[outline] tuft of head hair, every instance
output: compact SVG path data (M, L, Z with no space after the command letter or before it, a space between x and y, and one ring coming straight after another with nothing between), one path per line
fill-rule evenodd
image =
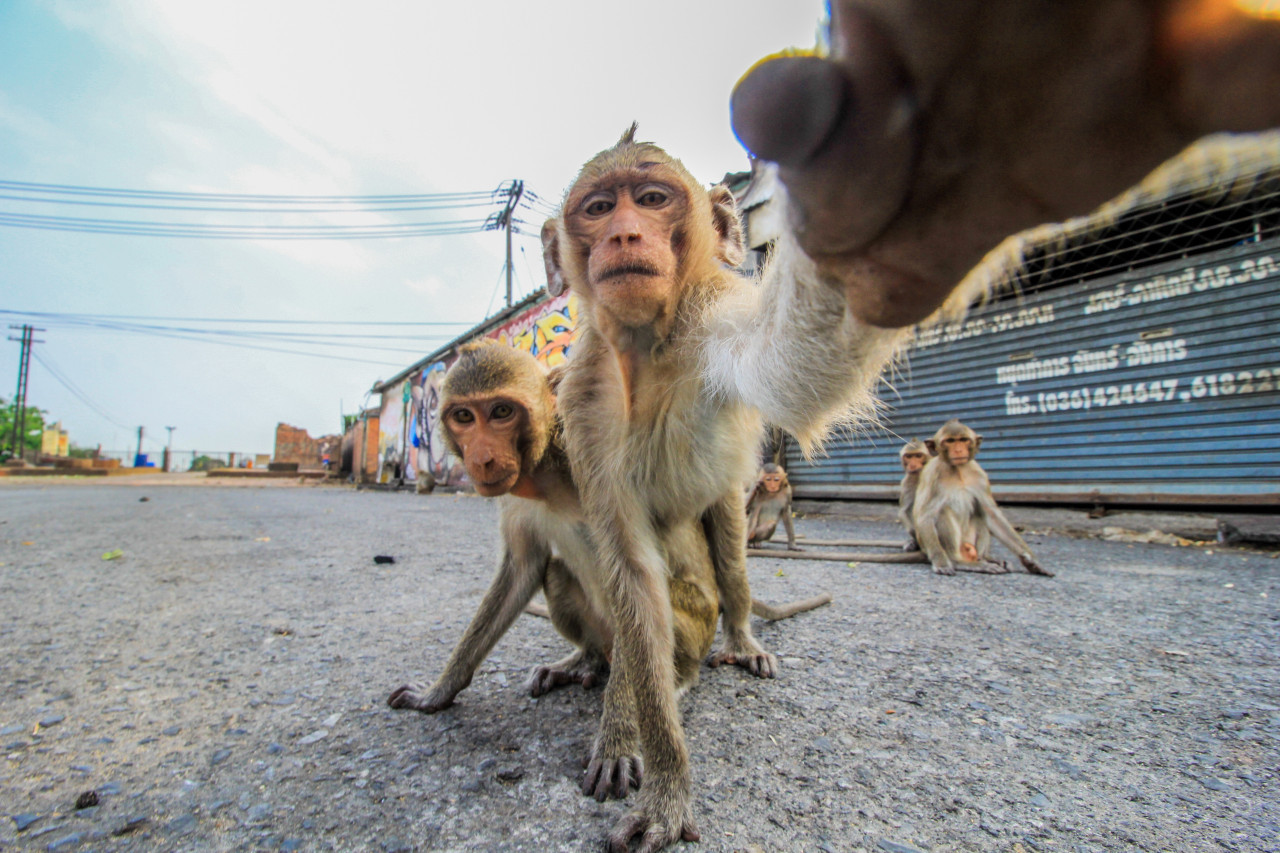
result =
M910 453L915 453L922 454L926 456L930 455L927 447L923 441L917 438L913 438L902 447L900 451L900 458L905 456Z

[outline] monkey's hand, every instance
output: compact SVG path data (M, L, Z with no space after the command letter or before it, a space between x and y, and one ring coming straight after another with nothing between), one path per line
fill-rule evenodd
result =
M626 799L632 787L639 789L643 781L644 769L637 745L635 732L612 737L602 728L588 763L582 786L582 793L602 802L609 798Z
M733 129L752 154L778 164L797 239L822 272L843 284L853 314L871 325L897 328L920 321L934 311L968 272L1005 237L1035 225L1086 213L1133 184L1199 135L1219 130L1242 131L1275 127L1280 100L1274 97L1280 74L1275 58L1280 42L1279 22L1247 13L1243 3L1000 3L832 0L831 59L791 55L760 62L737 84L731 102ZM1195 18L1213 7L1213 24ZM986 26L970 26L979 14Z
M535 667L528 683L531 696L538 697L559 687L574 683L581 684L584 689L589 689L600 683L607 674L609 668L607 662L599 656L581 649L565 659L546 666Z
M763 649L753 637L729 635L722 648L708 657L707 662L711 667L717 667L722 664L734 664L761 678L772 678L776 676L778 669L777 657Z
M955 567L948 563L935 563L932 567L935 574L950 576L955 575L956 573Z
M661 792L647 790L642 794L640 806L624 815L614 827L609 836L608 842L610 853L627 853L632 838L640 835L640 842L634 853L654 853L677 841L696 842L700 840L700 834L693 820L687 785L683 792L677 791Z
M393 691L388 698L387 703L392 709L409 709L429 713L434 713L452 705L455 698L460 689L456 690L445 688L438 684L428 688L422 685L408 684L400 687Z
M1036 574L1048 577L1053 577L1054 573L1044 568L1029 554L1024 554L1019 557L1022 564L1029 573Z
M799 552L804 550L803 548L797 545L789 543L786 550Z

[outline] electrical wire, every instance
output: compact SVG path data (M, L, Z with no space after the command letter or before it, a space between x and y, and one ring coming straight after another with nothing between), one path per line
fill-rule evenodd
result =
M331 326L470 326L474 324L472 320L446 321L349 321L246 318L222 318L142 315L84 314L57 312L41 312L0 309L0 314L18 316L54 319L72 318L79 319L136 320L146 321L227 323Z
M92 411L104 420L117 427L125 429L131 429L109 415L97 404L59 368L53 364L47 355L33 349L30 354L36 362L42 365L52 378L60 384L70 393Z

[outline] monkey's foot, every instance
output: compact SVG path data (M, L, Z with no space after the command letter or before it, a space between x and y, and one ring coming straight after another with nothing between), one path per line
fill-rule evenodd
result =
M946 564L934 564L932 567L934 573L939 575L950 576L955 575L956 571L954 566Z
M1029 573L1050 577L1054 577L1054 573L1042 567L1031 556L1021 556L1020 561Z
M921 550L915 535L910 535L904 544L902 550L906 552L918 551Z
M722 664L734 664L761 678L774 678L778 670L777 658L763 649L755 639L749 636L728 637L723 648L708 657L707 662L711 667L717 667Z
M439 688L427 688L422 685L408 684L400 687L393 691L388 698L387 703L392 709L408 709L420 711L426 713L433 713L448 707L452 704L457 692Z
M961 562L956 565L957 570L971 573L1000 574L1009 573L1010 570L1007 563L991 559L984 559L971 562Z
M644 803L621 818L610 833L608 843L610 853L627 853L632 839L640 835L640 843L635 849L636 853L654 853L677 841L696 842L700 840L700 834L693 820L687 794L683 797L669 795L654 803Z
M597 801L602 802L609 798L624 799L628 796L631 788L640 788L644 774L642 758L637 754L627 754L609 758L598 746L588 763L582 786L582 794L594 797Z
M580 650L567 657L550 665L537 667L532 671L528 684L531 696L538 697L560 687L575 683L581 684L584 689L589 689L603 682L609 671L609 666L602 656L584 650Z

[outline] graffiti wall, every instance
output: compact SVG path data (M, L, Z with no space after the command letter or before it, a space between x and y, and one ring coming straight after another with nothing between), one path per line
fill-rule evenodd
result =
M440 387L451 360L444 360L429 365L409 378L402 389L388 389L383 395L379 482L385 483L398 476L408 483L428 476L435 484L456 486L465 483L465 472L460 462L448 453L444 444L439 417ZM576 335L578 304L576 296L564 295L537 305L490 332L487 336L530 353L550 368L563 363L567 358Z
M378 435L378 463L377 482L385 484L404 479L405 475L403 463L404 413L410 394L408 381L383 392Z
M497 329L490 336L500 341L529 352L549 367L554 367L566 360L577 332L578 306L577 296L566 294L541 304Z

